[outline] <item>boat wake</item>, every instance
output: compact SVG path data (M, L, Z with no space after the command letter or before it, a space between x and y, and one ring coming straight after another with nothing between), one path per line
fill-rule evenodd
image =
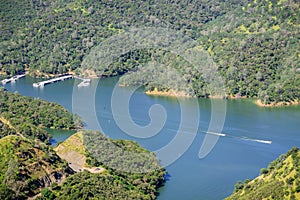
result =
M201 132L205 133L219 136L223 137L227 137L234 138L246 141L256 142L261 143L268 144L272 144L272 141L268 140L255 139L242 136L237 136L229 134L213 132L201 131Z
M268 144L272 144L272 141L266 140L253 139L249 138L240 138L247 141L251 141L261 143Z

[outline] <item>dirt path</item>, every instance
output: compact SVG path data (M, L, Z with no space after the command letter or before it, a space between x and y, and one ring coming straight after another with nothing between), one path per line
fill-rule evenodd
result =
M9 128L15 130L17 135L23 138L26 138L20 133L19 133L17 129L12 125L11 124L9 121L2 116L0 116L0 121L2 121L2 123L6 124Z

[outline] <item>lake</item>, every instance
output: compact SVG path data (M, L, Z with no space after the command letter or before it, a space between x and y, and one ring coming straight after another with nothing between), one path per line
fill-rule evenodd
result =
M211 113L211 104L209 99L197 99L200 110L199 127L197 133L186 133L186 137L195 136L193 142L186 151L182 153L181 157L166 168L170 176L164 187L160 189L159 200L172 199L222 199L231 194L235 183L239 180L257 177L261 168L267 167L268 163L287 151L294 146L300 147L300 106L296 106L276 108L262 108L255 105L251 99L226 100L227 109L225 123L222 133L226 134L226 137L220 137L213 149L205 158L199 159L198 154L210 121ZM181 119L181 108L180 101L191 112L195 109L189 99L180 99L165 97L146 96L141 88L133 94L129 102L129 109L132 121L141 127L150 124L149 110L152 105L160 104L164 108L167 118L163 128L154 136L147 138L134 137L125 133L117 125L111 109L111 98L113 89L118 78L106 78L99 81L93 80L90 87L77 88L74 84L75 80L68 80L46 86L42 89L33 88L32 83L39 80L27 77L17 81L15 84L11 83L4 85L10 91L17 91L21 94L59 103L67 109L80 115L84 119L86 129L100 130L110 137L116 139L128 139L137 141L141 146L151 151L155 151L165 146L176 136ZM72 132L59 132L53 131L53 137L54 143L65 140ZM196 120L192 116L186 115L186 130L193 125L188 123ZM120 88L124 93L129 92L129 88ZM272 141L271 144L260 142L261 141ZM157 112L154 117L162 117ZM116 116L120 120L125 116Z

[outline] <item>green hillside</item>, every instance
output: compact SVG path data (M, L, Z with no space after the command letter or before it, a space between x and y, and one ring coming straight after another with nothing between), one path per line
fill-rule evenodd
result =
M160 166L158 161L154 154L142 148L135 142L124 140L112 140L103 135L98 132L90 131L83 131L75 134L55 148L58 155L67 160L71 167L80 172L69 177L60 187L52 187L51 191L60 199L86 199L90 198L105 199L155 199L156 197L158 188L164 183L165 170ZM124 152L137 153L143 154L143 156L127 157ZM143 173L134 172L135 168L144 169ZM121 165L123 171L116 165Z
M68 167L67 162L62 160L55 152L49 144L50 135L43 129L48 128L64 128L68 129L76 127L74 120L73 115L56 103L52 103L29 97L25 97L16 93L12 93L0 88L0 199L24 199L40 194L44 188L49 187L53 184L62 183L66 177L74 173L72 169Z
M22 135L32 139L40 139L41 141L45 141L49 140L49 136L43 128L68 129L73 129L81 126L81 122L78 116L75 116L70 113L64 108L56 103L52 103L32 98L33 97L25 97L19 94L9 92L2 88L0 88L0 138L4 137L4 136L13 134Z
M244 182L238 182L235 186L234 193L229 197L225 200L247 200L270 199L286 199L293 200L300 199L300 150L295 147L288 152L269 164L268 168L263 168L261 171L261 175L253 180L247 180Z
M26 69L33 73L53 73L51 74L63 73L76 69L82 61L84 56L89 52L92 47L97 45L105 38L118 33L121 29L125 29L131 26L137 27L142 26L160 26L173 28L187 33L192 36L201 25L221 15L245 2L236 0L229 3L220 0L216 1L172 1L168 2L160 0L148 1L125 1L121 0L113 1L108 0L95 2L82 0L68 1L55 1L47 0L43 1L7 0L1 0L0 15L1 13L1 24L0 61L2 71L8 74L13 74Z
M146 1L134 1L130 0L104 1L97 2L80 0L70 1L23 1L14 1L1 0L0 14L1 18L0 57L0 70L3 74L10 75L26 71L35 76L43 76L51 74L60 74L69 72L82 73L78 68L88 53L105 39L134 27L163 27L172 29L196 40L201 48L205 49L213 58L226 83L227 92L229 96L259 98L263 104L272 104L277 105L295 103L299 102L300 69L299 64L299 32L300 28L299 1L293 0L266 0L262 1L250 0L236 1L238 0L214 1L203 0L165 1L160 0ZM142 49L124 54L109 66L87 66L90 75L105 76L121 75L134 70L139 66L155 59L163 62L164 67L168 72L170 67L179 71L188 86L173 84L172 88L150 79L143 82L147 89L172 90L178 91L188 88L189 96L202 97L207 97L211 94L203 80L202 75L177 56L160 49ZM126 85L136 84L137 80L126 79Z
M263 1L255 1L251 2L247 5L237 9L228 15L221 17L205 25L201 33L203 34L200 39L202 43L218 63L220 71L226 79L228 91L229 95L234 95L260 98L264 104L268 104L272 102L289 102L300 99L300 56L299 52L300 48L300 22L299 1L289 0L267 0Z
M43 143L27 139L23 137L11 135L0 139L0 199L24 199L27 197L32 197L40 193L42 188L48 187L54 183L61 183L68 175L74 173L68 166L66 162L60 159L52 149Z

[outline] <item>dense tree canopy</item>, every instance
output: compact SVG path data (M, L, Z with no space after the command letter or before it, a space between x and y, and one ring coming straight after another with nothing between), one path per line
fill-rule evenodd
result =
M104 39L130 26L160 26L169 27L191 35L195 34L196 30L203 24L211 20L244 3L244 1L239 1L235 0L230 3L222 1L209 1L205 0L201 1L164 1L160 0L150 1L87 1L82 0L70 1L52 1L48 0L44 1L16 1L18 0L11 1L1 0L1 6L0 10L3 27L0 46L1 52L0 62L2 70L8 74L13 74L27 69L32 72L51 73L64 73L70 70L75 70L80 64L83 59L84 55L90 51L90 48L98 44Z
M56 103L52 103L44 101L30 97L25 97L19 94L6 91L2 88L0 88L0 132L1 130L0 138L1 138L7 135L16 134L21 134L32 139L38 138L43 141L50 139L48 135L44 128L69 129L73 129L81 126L81 122L78 116L75 116L67 111L66 109Z
M225 80L228 95L260 98L264 104L268 104L272 102L290 102L299 100L300 71L299 66L299 2L295 0L268 0L262 1L250 0L236 1L238 0L214 1L203 0L167 1L158 0L148 1L133 1L129 0L103 1L94 2L81 0L69 1L32 1L11 1L1 0L0 12L1 16L0 65L1 72L10 75L26 71L33 75L40 76L44 74L59 74L71 71L82 73L78 69L86 55L103 40L111 36L125 31L131 27L166 27L180 32L196 40L201 48L205 49L213 58ZM166 57L164 64L167 70L169 66L178 69L188 84L188 91L191 96L206 97L210 94L203 81L202 74L194 71L192 67L181 62L174 54L160 50L146 50L142 49L123 55L112 64L106 68L104 72L99 73L97 66L88 66L99 76L111 76L120 75L136 69L140 65L155 59L162 59ZM143 83L150 90L154 88L180 90L184 88L176 85L171 88L148 80ZM126 85L135 84L136 80L126 79Z

